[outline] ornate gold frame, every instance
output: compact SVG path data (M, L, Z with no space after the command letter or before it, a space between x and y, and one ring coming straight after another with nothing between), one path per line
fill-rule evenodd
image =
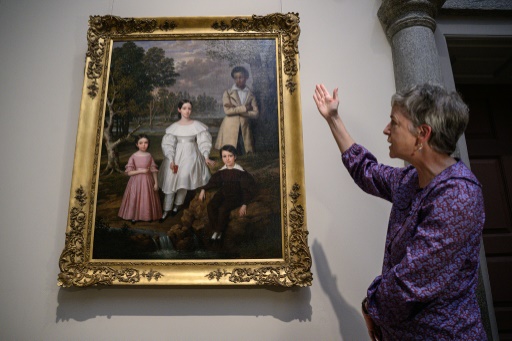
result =
M63 287L105 285L273 285L287 287L312 285L311 258L307 240L304 185L302 131L298 63L299 15L294 13L283 14L276 13L267 16L227 17L123 18L112 16L91 16L89 21L88 47L71 189L70 205L65 245L59 261L60 273L58 277L58 285ZM91 255L92 232L94 228L95 202L98 189L99 163L106 98L110 47L113 41L123 39L163 40L184 37L188 39L214 39L240 37L255 39L262 37L277 39L277 64L281 185L281 199L283 234L283 257L279 259L269 259L259 260L245 259L233 261L218 260L208 261L191 261L101 260L93 259Z

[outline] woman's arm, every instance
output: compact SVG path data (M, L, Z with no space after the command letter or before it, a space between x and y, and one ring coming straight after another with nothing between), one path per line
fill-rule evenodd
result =
M367 150L362 145L354 144L342 154L342 161L354 181L361 189L367 193L384 199L389 201L393 200L394 193L407 173L402 169L389 166L378 163L377 159Z
M315 92L313 96L315 102L320 113L328 123L334 138L341 152L345 152L355 142L349 134L342 120L338 113L339 100L337 87L333 92L333 96L331 96L323 84L318 85L316 85Z
M343 162L352 177L359 187L367 193L392 201L393 185L397 180L397 175L400 175L400 169L395 168L379 164L374 156L361 146L356 144L348 132L341 118L338 113L339 100L338 93L338 89L334 89L332 97L328 92L324 85L320 84L316 86L313 97L319 111L328 124L339 149L342 153Z

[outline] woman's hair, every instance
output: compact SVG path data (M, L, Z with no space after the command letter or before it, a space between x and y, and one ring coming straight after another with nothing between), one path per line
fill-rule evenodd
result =
M243 73L246 79L249 78L249 73L246 68L245 68L241 66L237 66L233 68L231 72L231 77L234 78L234 74L239 72Z
M189 103L191 106L191 107L193 106L191 101L188 99L184 99L180 101L179 100L178 107L180 110L185 103Z
M431 137L428 142L430 147L434 150L441 153L451 154L455 151L457 141L465 130L469 120L469 111L467 106L456 91L450 92L439 85L428 83L416 85L406 90L399 92L392 96L391 102L392 106L396 105L406 110L405 113L412 122L412 126L409 129L411 133L416 134L416 128L423 124L429 125L432 129Z
M145 134L138 134L140 135L136 135L134 139L136 147L137 147L138 142L143 138L147 139L148 143L148 149L150 145L150 140L148 136Z
M219 151L220 157L222 160L222 151L227 151L231 153L235 156L235 160L237 156L237 151L235 147L231 145L223 145Z

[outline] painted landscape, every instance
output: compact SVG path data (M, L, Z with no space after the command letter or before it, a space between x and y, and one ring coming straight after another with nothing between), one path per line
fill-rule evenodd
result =
M119 42L114 44L107 100L96 205L96 215L92 248L94 259L164 259L168 260L265 259L282 258L283 242L281 176L280 169L275 42L271 40L229 40L191 41L163 41ZM238 217L236 209L232 211L228 227L222 241L210 241L211 232L206 212L206 204L215 191L207 192L206 202L199 202L197 191L189 191L184 205L177 215L160 222L125 221L117 216L125 188L129 178L123 171L128 159L136 150L134 136L144 133L150 137L149 151L159 167L163 159L161 143L166 127L178 120L177 103L183 99L190 99L193 104L192 118L208 125L214 143L224 115L221 95L234 84L229 71L239 64L250 70L249 86L257 98L260 115L250 123L254 136L254 153L239 156L237 162L254 177L256 184L255 197L248 206L246 216ZM223 166L218 150L212 148L210 158L218 163L209 169L212 174Z

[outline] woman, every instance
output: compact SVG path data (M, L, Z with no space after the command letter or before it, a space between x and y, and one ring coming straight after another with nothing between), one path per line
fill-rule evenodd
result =
M411 165L403 168L395 168L377 163L375 157L363 147L355 143L347 131L338 113L339 102L337 89L330 95L323 85L317 85L313 96L319 111L329 125L341 152L343 162L356 183L367 193L378 196L393 203L388 226L382 272L369 287L363 303L363 312L371 340L488 340L483 327L475 292L478 278L480 239L484 223L484 208L481 187L476 178L463 163L450 156L455 149L457 141L465 129L469 118L467 107L456 93L449 93L439 86L424 83L392 97L391 121L383 130L389 144L389 157L402 159Z

